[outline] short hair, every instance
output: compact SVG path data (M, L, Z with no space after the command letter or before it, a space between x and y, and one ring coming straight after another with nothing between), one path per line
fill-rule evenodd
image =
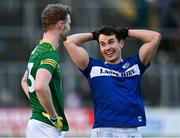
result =
M124 39L121 33L118 32L117 27L118 26L107 26L106 25L102 26L102 27L98 29L98 31L96 35L97 39L98 39L100 34L103 34L108 36L113 35L115 35L118 41L121 41L119 40Z
M42 11L41 17L42 27L44 32L45 32L50 29L52 25L54 25L57 21L62 20L66 20L68 15L72 14L71 13L71 11L70 7L69 7L66 5L64 5L59 3L57 4L48 4L46 8Z

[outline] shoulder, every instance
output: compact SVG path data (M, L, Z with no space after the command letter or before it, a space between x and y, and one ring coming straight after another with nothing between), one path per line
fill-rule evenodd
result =
M131 55L124 59L132 61L134 60L135 61L139 60L139 54L135 54Z
M43 44L38 44L35 48L31 53L31 57L35 58L35 59L37 58L41 59L49 57L48 58L58 59L59 57L56 51L50 44L46 43L41 43Z
M139 69L143 72L150 66L150 63L146 65L143 64L140 59L139 54L134 54L130 56L125 59L124 61L129 63L131 66L136 65L138 65Z
M83 70L80 69L81 72L87 77L88 77L90 72L91 72L91 69L95 66L103 66L104 64L105 63L101 60L96 59L91 57L89 57L89 62L86 68Z
M58 58L59 56L56 51L46 51L43 53L43 57L46 57L44 56L54 58Z
M100 65L105 63L101 60L90 57L89 58L89 64L99 65L98 64Z
M89 62L87 66L84 70L85 71L89 70L90 71L93 66L103 66L104 64L105 63L101 60L90 57L89 58Z
M140 59L139 54L134 54L130 56L124 59L124 60L129 62L133 64L141 64L142 65L143 64Z

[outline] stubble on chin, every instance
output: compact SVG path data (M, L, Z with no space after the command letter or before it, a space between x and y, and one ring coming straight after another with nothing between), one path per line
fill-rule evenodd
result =
M66 41L68 34L68 33L64 34L60 34L60 42Z

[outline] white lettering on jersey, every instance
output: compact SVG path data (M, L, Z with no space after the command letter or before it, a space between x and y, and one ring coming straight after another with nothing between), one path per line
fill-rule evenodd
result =
M28 78L31 82L31 86L28 87L29 91L30 92L34 92L35 91L35 87L34 84L35 80L33 76L31 75L31 71L33 67L33 65L34 63L29 62L28 65Z
M135 65L129 68L123 72L120 72L113 70L108 69L103 67L97 66L92 67L90 74L90 77L93 78L93 77L106 76L122 77L129 77L137 75L140 75L140 70L137 64L135 64Z

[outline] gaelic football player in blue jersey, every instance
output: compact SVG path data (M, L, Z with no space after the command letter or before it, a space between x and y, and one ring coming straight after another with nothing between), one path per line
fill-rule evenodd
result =
M88 80L92 95L93 99L94 113L94 125L91 134L91 138L142 138L141 134L138 132L137 127L144 126L146 125L146 120L142 95L141 90L141 79L144 72L150 65L150 61L156 53L161 37L160 33L153 31L147 30L143 30L129 29L110 26L103 26L94 32L90 33L81 33L68 36L66 41L64 41L64 45L67 51L75 64L81 71ZM142 41L143 45L139 47L139 52L126 58L122 57L121 51L124 45L125 40L128 36ZM99 44L100 50L105 60L103 61L89 57L88 53L80 45L85 42L91 41L92 40L97 40Z

